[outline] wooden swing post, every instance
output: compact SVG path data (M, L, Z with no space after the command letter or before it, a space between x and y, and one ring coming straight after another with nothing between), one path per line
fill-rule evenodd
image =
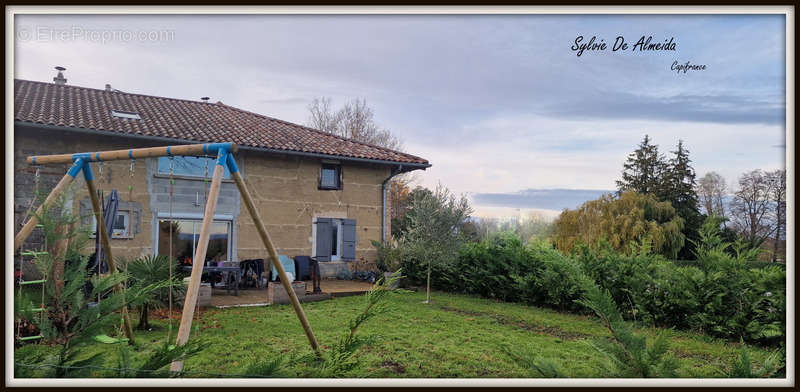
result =
M94 212L98 223L98 234L108 257L107 261L111 271L116 271L116 266L111 256L110 240L108 230L102 217L102 210L89 166L90 162L122 160L168 156L197 156L218 155L206 204L189 284L186 295L176 345L183 345L188 341L205 261L213 218L217 203L225 167L229 169L265 247L272 264L276 269L300 322L313 349L319 355L319 345L294 291L263 221L236 165L233 155L239 148L233 143L208 143L202 144L183 145L97 152L40 156L29 156L26 161L31 164L75 163L67 175L60 181L37 211L37 215L61 193L80 171L84 171ZM15 250L20 247L39 221L33 217L25 224L15 238ZM123 311L126 334L132 344L133 336L126 307ZM171 371L182 371L183 361L176 361L171 364Z
M167 156L201 156L217 154L220 150L235 154L239 147L233 143L206 143L204 144L196 144L133 149L83 153L36 156L30 156L26 158L27 163L37 165L67 163L74 163L68 172L59 182L36 212L20 230L15 237L14 244L14 252L20 248L39 222L36 216L41 214L47 206L52 203L68 186L82 170L84 162L96 162Z
M156 147L84 153L37 156L28 156L26 161L30 164L43 164L70 163L79 158L90 162L124 160L168 156L196 156L215 155L221 150L232 153L237 152L238 146L233 143L207 143L203 144L177 145L176 146Z
M97 231L96 235L100 236L101 241L105 256L109 269L109 273L115 273L117 270L115 262L113 258L109 235L102 212L101 203L99 199L90 167L88 161L83 171L97 225ZM122 312L125 335L129 340L129 344L134 344L134 338L127 305L123 305ZM122 284L118 283L114 286L114 290L117 294L123 292Z
M232 177L235 181L263 243L267 250L269 257L277 271L281 282L289 297L293 307L300 321L311 346L318 356L320 354L319 345L308 320L305 315L301 305L284 269L267 230L240 173L236 171L231 170Z
M58 183L48 195L43 203L29 219L15 236L14 243L14 252L20 249L24 242L30 235L39 221L38 216L41 216L49 205L53 203L67 188L74 180L77 175L81 170L82 166L82 161L80 162L76 161L73 166L63 178Z
M184 302L182 315L177 337L176 346L184 345L188 340L191 331L191 327L196 304L210 236L211 226L218 199L227 154L222 150L218 155L217 163L215 166L211 183L207 202L205 208L195 255L194 255L191 275ZM174 372L180 372L183 368L183 361L174 361L171 365L170 370Z

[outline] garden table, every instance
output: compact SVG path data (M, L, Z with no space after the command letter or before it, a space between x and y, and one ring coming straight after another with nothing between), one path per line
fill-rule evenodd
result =
M218 273L225 272L229 272L234 274L234 279L235 283L234 288L234 295L238 297L239 285L241 278L241 268L238 266L203 266L203 272L206 273L207 272L212 273L216 272ZM184 266L183 270L188 272L192 272L192 266ZM226 285L226 292L230 294L230 285ZM214 282L212 278L211 285L213 289L214 286Z

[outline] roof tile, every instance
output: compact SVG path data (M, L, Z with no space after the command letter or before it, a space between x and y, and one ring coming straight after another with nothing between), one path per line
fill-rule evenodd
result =
M428 164L428 160L408 154L336 136L325 132L232 107L219 102L210 103L110 91L74 86L14 79L14 121L89 129L102 131L154 136L201 142L233 142L239 145L278 150L326 154L344 157L359 158L401 163ZM111 110L140 113L141 120L119 118L111 115Z

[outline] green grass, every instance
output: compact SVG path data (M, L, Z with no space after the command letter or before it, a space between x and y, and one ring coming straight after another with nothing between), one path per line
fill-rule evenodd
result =
M604 377L603 364L607 359L587 344L592 339L610 336L595 317L556 312L551 310L463 295L434 293L432 304L423 304L424 293L392 293L387 301L388 311L369 321L358 331L359 335L378 335L377 343L358 352L359 366L347 373L348 377L471 377L494 378L536 377L532 372L507 354L503 347L527 348L537 356L555 361L569 377ZM201 339L208 343L202 352L186 361L184 368L195 376L211 377L215 374L241 374L252 362L282 356L287 359L281 377L315 377L315 369L308 360L311 350L291 305L276 305L267 307L213 309L202 312L190 339ZM669 331L673 337L671 349L680 362L679 376L684 377L719 377L739 354L740 344L715 340L702 335L679 331ZM363 309L363 297L347 297L327 301L303 304L305 311L320 343L326 348L334 344L348 329L348 321ZM139 359L165 341L167 332L165 320L154 320L157 330L150 332L137 331L134 356ZM87 348L83 354L103 353L106 366L115 367L117 359L115 346L97 343ZM42 345L28 345L16 350L15 361L44 355L56 348ZM748 347L756 364L771 351L756 347ZM662 330L654 328L639 328L639 332L654 336ZM97 376L108 375L98 370Z

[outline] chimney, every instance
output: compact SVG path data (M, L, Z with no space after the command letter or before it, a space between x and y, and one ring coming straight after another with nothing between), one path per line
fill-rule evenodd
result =
M113 90L110 84L105 84L105 91L113 91Z
M208 102L210 98L208 97L202 97L200 98L203 102L208 103Z
M67 81L68 80L64 77L62 72L66 70L66 68L60 66L56 66L55 69L59 71L58 72L57 76L53 78L53 81L58 85L65 85Z

